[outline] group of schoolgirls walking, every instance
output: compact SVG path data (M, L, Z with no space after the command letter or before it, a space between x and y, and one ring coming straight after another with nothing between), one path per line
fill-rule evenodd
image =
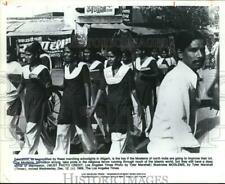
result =
M42 134L43 124L46 120L48 112L47 104L51 91L52 82L50 73L48 67L42 64L40 57L40 53L37 48L36 44L31 44L26 50L26 56L30 63L23 67L22 77L22 81L17 89L18 95L26 88L24 106L26 119L27 123L25 137L25 143L20 153L23 154L52 154L71 154L70 147L73 127L76 126L76 131L82 146L84 153L98 153L98 143L93 131L92 125L93 121L96 121L103 136L106 144L111 144L108 154L114 154L127 152L136 153L133 143L131 134L134 130L137 118L141 124L141 135L147 137L151 129L151 124L156 103L156 87L159 83L160 69L157 64L157 59L153 56L149 57L143 50L138 53L133 63L130 51L122 51L117 48L108 48L105 61L93 54L90 48L85 48L81 52L71 44L67 44L64 49L63 55L65 64L63 85L59 87L63 92L57 123L57 129L56 140L54 146L48 142Z

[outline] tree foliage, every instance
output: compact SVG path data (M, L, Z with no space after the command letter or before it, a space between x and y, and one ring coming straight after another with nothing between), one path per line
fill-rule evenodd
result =
M168 27L180 29L199 29L209 25L209 14L208 7L198 6L180 6L176 7L172 6L156 6L150 7L142 6L144 7L140 7L141 14L142 14L145 24L152 27L159 28Z

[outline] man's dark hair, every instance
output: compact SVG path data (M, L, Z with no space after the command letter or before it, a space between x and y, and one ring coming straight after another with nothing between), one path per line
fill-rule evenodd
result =
M195 30L193 31L185 30L187 31L182 31L177 34L175 38L175 43L176 49L181 49L179 50L184 51L184 49L188 47L192 41L196 39L200 39L204 41L205 43L205 39L204 37L200 32Z

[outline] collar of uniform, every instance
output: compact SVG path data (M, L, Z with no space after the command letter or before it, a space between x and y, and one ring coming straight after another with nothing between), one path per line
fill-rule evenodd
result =
M188 81L189 81L191 86L195 88L197 87L197 80L198 78L196 73L189 68L186 64L181 61L179 61L177 65L177 66L185 76L185 77L187 80Z
M116 84L120 83L125 76L126 74L130 69L131 68L127 65L121 65L119 69L115 75L113 75L113 73L112 66L108 67L104 69L104 73L105 79L107 84Z
M83 62L79 62L77 67L75 67L70 73L69 66L70 65L65 65L65 73L64 76L65 74L65 79L73 79L77 77L80 73L84 65L88 65L87 64Z
M121 64L129 67L133 70L133 66L132 62L128 64L126 64L122 61L121 60Z
M101 64L102 64L100 61L96 60L90 65L90 68L89 66L90 71L94 70Z

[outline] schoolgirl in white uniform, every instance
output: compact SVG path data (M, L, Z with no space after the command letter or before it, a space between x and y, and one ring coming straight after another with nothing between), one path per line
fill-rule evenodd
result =
M146 52L145 50L141 52L141 56L136 58L135 64L136 74L135 83L137 91L137 94L140 100L141 104L145 111L144 116L142 119L143 130L142 135L148 137L152 124L151 124L153 116L156 103L156 96L155 94L156 82L159 72L157 67L156 60L155 58L151 56L149 57Z
M74 58L75 54L72 44L66 44L64 51L64 58L66 63L65 68L64 82L63 89L63 95L61 104L60 111L58 118L57 132L56 145L54 150L54 154L70 154L71 126L76 126L76 130L77 132L83 147L84 153L95 153L97 150L97 143L92 130L91 125L88 119L86 114L87 110L90 106L90 85L89 72L87 64L83 62L79 62L78 58Z
M27 123L25 138L25 144L20 154L35 154L37 150L39 154L47 154L51 153L53 148L42 138L41 133L43 128L43 124L47 119L48 109L47 107L48 99L51 93L50 88L52 83L51 78L49 71L46 66L41 64L40 55L37 48L35 43L33 43L25 50L27 58L29 64L23 67L23 77L22 82L18 90L18 94L24 89L26 89L25 96L25 102L24 106L25 110L25 115Z
M108 52L108 61L109 67L104 69L104 76L106 83L108 93L107 94L107 110L109 126L110 127L112 144L110 150L109 154L116 154L125 152L127 146L134 152L136 151L133 148L132 141L129 141L130 135L129 137L129 132L130 126L132 122L132 112L133 108L131 98L132 93L141 109L139 101L136 96L134 77L133 72L129 66L121 64L121 57L119 49L110 49Z
M93 114L94 118L97 123L106 143L108 143L110 140L108 123L107 122L106 98L106 94L104 78L103 72L104 66L102 62L98 60L97 54L93 54L95 53L90 49L85 47L83 55L84 57L84 61L88 63L89 67L90 76L91 84L91 90L92 106L89 111L89 117L90 119Z
M163 49L162 51L161 58L160 57L157 61L157 65L161 73L161 77L160 80L162 81L164 77L172 68L176 66L176 61L173 57L169 57L168 55L168 51L167 49Z

